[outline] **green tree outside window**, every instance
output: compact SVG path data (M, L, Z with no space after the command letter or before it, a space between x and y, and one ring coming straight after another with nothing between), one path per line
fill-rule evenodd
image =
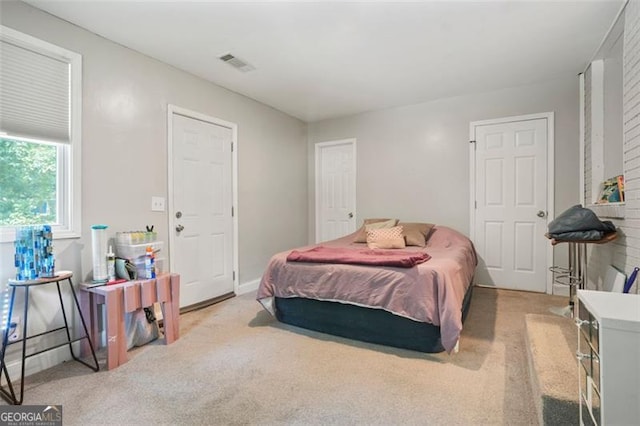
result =
M57 223L57 161L58 148L54 145L13 140L0 138L0 226L11 226L49 223L53 224Z

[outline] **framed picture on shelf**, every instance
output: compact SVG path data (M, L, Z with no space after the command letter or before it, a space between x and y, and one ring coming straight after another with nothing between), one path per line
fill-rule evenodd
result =
M602 189L598 198L597 203L601 204L610 203L617 203L624 202L624 175L619 175L605 180L602 184Z

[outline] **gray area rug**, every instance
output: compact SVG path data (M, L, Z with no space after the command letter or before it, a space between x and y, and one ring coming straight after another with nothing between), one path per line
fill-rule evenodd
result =
M72 360L26 379L25 404L62 404L65 425L116 424L150 425L155 424L234 425L257 424L356 424L529 425L538 423L528 372L524 332L526 313L549 314L549 307L563 307L567 298L532 293L476 288L457 354L426 354L348 340L281 324L264 311L251 293L181 316L181 338L168 347L157 341L129 352L129 362L114 370L95 373Z

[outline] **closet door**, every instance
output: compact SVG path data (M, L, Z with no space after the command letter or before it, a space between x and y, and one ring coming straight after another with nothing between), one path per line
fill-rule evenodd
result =
M315 148L315 159L316 219L316 242L332 240L349 234L356 230L356 193L356 156L355 139L346 140L318 143Z

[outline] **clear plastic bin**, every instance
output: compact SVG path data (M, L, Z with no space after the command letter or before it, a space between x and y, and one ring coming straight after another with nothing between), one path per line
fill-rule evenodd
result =
M161 254L164 244L162 241L156 241L154 242L139 244L116 244L116 256L118 257L127 259L131 261L135 261L140 258L143 260L146 253L146 248L151 245L157 258L159 251Z
M143 258L139 258L133 261L137 269L138 279L145 279L145 267L144 256ZM155 258L154 263L155 267L156 277L161 273L164 272L164 258Z
M157 232L153 231L131 231L127 232L116 232L116 245L134 245L146 243L151 243L157 241Z

